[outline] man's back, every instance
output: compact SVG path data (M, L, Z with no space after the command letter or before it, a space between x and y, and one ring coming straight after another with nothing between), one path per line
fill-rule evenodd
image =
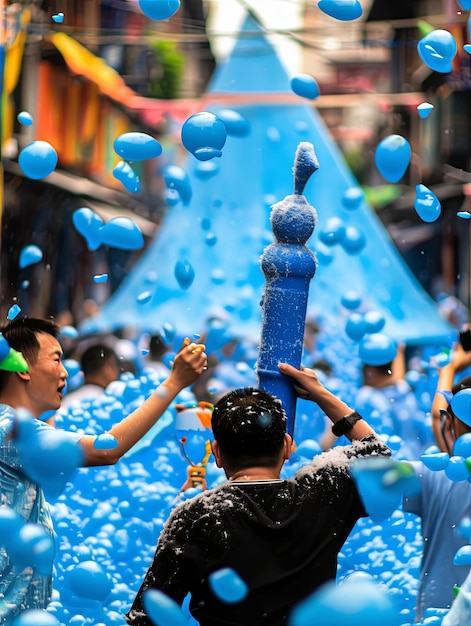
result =
M313 462L289 480L246 481L229 481L186 502L175 509L162 533L154 561L128 617L128 622L136 626L150 626L150 622L142 612L142 594L148 587L160 589L180 603L189 591L192 595L190 610L202 626L284 625L293 606L325 582L335 579L338 553L358 518L366 514L348 471L348 455L353 449L349 446L316 457ZM248 586L249 592L244 601L229 605L219 600L210 590L208 575L224 567L231 567ZM364 453L371 451L371 444L360 444Z

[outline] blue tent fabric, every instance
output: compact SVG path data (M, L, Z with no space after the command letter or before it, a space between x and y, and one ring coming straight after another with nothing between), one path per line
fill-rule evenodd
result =
M275 240L270 225L271 206L293 193L293 166L296 150L300 142L312 142L319 162L319 170L312 175L304 191L305 198L318 212L318 223L307 245L317 255L318 267L310 287L308 314L335 321L343 327L349 313L341 305L342 296L353 289L362 297L362 310L376 310L384 315L386 323L383 331L398 341L417 344L449 342L454 330L439 314L436 304L417 281L394 246L379 219L364 199L356 209L344 208L342 201L345 191L358 185L328 130L311 102L293 94L289 77L275 51L255 21L248 17L230 56L217 68L203 102L204 109L215 114L231 108L250 124L250 132L244 136L228 136L221 158L214 159L215 173L205 175L201 162L189 154L184 164L192 189L192 198L188 204L181 203L169 208L159 233L120 287L104 306L98 315L82 324L81 333L114 330L127 326L157 333L168 322L181 334L202 333L209 318L222 309L228 318L228 329L234 335L258 337L262 316L260 303L264 288L264 278L259 264L264 248ZM348 253L339 243L327 248L319 239L319 234L333 216L340 218L346 227L353 226L363 233L367 243L359 253ZM196 273L191 287L183 289L176 279L174 269L179 258L188 260ZM144 291L152 291L151 299L138 298ZM208 233L217 237L212 246L208 244Z

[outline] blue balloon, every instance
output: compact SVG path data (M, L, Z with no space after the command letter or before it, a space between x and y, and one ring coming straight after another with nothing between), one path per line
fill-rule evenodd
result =
M164 199L167 205L171 206L175 206L180 201L180 197L177 190L175 189L166 189L164 193Z
M196 176L201 179L206 179L210 178L215 175L219 172L219 168L218 164L214 161L199 161L196 165L194 171Z
M349 338L354 341L358 341L363 338L367 331L367 326L364 319L363 315L359 313L352 313L347 320L345 328L345 332Z
M155 625L176 626L187 626L188 620L178 603L161 591L154 589L149 589L143 593L143 602L145 611Z
M327 266L333 261L334 257L332 250L321 242L317 242L315 250L316 258L317 262L321 265Z
M72 217L73 223L76 229L85 239L89 250L92 251L97 250L101 244L101 230L104 225L103 219L88 207L83 207L75 211Z
M12 320L16 318L21 311L21 308L16 303L9 308L7 316L7 319L11 321Z
M341 21L350 21L360 18L363 12L361 4L358 0L319 0L318 4L318 8L326 14Z
M366 333L370 334L379 333L384 327L386 322L385 318L383 314L375 310L371 310L364 313L363 316L367 328Z
M463 457L455 456L451 456L447 465L444 470L445 474L451 481L456 482L461 482L468 479L470 475L464 459Z
M361 304L362 300L361 296L355 291L349 291L344 293L341 299L341 303L343 307L349 310L354 310L358 308Z
M393 339L387 335L380 333L375 333L364 336L359 345L359 358L365 365L378 366L387 364L394 360L397 354L397 346Z
M418 215L423 221L428 223L436 221L439 217L441 213L441 205L436 195L428 188L422 184L416 185L416 197L414 203L414 207Z
M394 488L388 488L384 480L387 473L395 469L397 465L397 460L375 457L367 459L361 459L354 462L351 468L351 472L356 484L366 510L373 521L378 522L387 519L400 504L402 497L402 491Z
M83 561L73 566L66 571L64 578L70 589L77 596L93 600L104 601L114 586L112 580L100 564L92 560Z
M458 3L463 10L468 11L466 10L471 10L471 0L457 0Z
M218 111L217 116L224 124L228 136L244 137L248 135L251 129L250 124L240 113L231 109L223 109Z
M28 145L20 152L18 160L20 167L25 175L30 178L36 180L44 178L53 172L57 166L58 158L57 154L53 147L47 142L38 140L33 142Z
M118 442L115 437L108 433L104 433L98 436L97 436L92 446L96 449L108 450L116 448L118 446Z
M121 158L127 161L140 161L157 157L162 154L162 146L156 139L147 133L139 132L129 132L121 135L114 140L114 150Z
M232 568L226 567L211 573L208 579L211 590L219 599L226 603L231 604L240 602L247 596L248 588L246 584Z
M395 183L399 181L403 176L409 164L411 156L411 150L409 142L403 137L396 134L392 134L382 140L378 145L375 152L375 161L377 168L380 173L388 182Z
M399 609L394 598L386 587L364 577L360 578L353 577L345 579L340 585L330 581L305 600L297 605L290 615L289 626L364 626L398 626L403 623Z
M103 244L113 248L124 250L138 250L144 246L144 239L141 231L134 221L126 217L116 217L109 221L100 231Z
M0 361L3 361L8 355L10 351L10 347L7 341L4 336L0 333Z
M326 245L333 245L340 242L344 238L345 234L345 226L344 221L337 217L330 217L326 222L318 234L319 240Z
M178 10L180 6L180 0L139 0L139 7L145 15L151 19L158 20L166 20L175 14Z
M346 227L340 240L340 242L345 251L350 254L357 254L365 247L366 243L366 238L363 232L354 226L351 225Z
M453 560L453 564L455 565L471 566L471 545L467 544L468 545L461 546L455 553Z
M420 118L422 119L426 119L434 108L434 105L433 105L429 103L425 102L423 103L422 103L417 106L417 110Z
M42 260L43 254L41 250L38 246L34 245L28 245L23 248L20 253L19 263L19 267L22 269L33 264L37 263Z
M55 551L54 539L40 526L32 523L26 523L19 528L18 532L8 537L6 543L6 548L10 558L20 572L24 567L34 567L40 574L45 576L51 574Z
M72 339L77 339L79 336L78 330L74 327L70 325L66 325L60 328L60 337L66 337Z
M453 448L453 455L462 457L466 458L471 457L471 433L465 433L458 438L454 443Z
M213 114L208 112L200 112L189 117L182 126L181 135L183 145L189 152L196 156L201 160L207 160L216 156L220 156L221 150L225 143L227 135L226 129L224 123L217 117Z
M471 540L471 518L469 517L463 517L458 526L459 534L469 540Z
M126 189L131 193L136 193L140 191L140 180L138 176L130 165L130 164L125 161L120 161L115 167L112 172L114 177L121 182Z
M187 258L183 258L178 260L175 266L174 273L178 283L182 289L188 289L193 282L195 275L193 267Z
M425 453L421 455L420 459L427 468L433 471L439 471L445 469L449 462L450 458L448 454L441 452L430 454Z
M316 99L320 95L320 91L318 85L316 81L313 77L308 74L299 74L291 79L291 89L295 94L300 96L311 100Z
M192 191L189 177L185 170L179 166L175 165L167 165L162 170L162 175L168 189L171 190L173 189L177 191L182 202L186 205L191 201Z
M18 112L17 118L20 123L26 126L30 126L33 124L33 120L32 116L29 112L23 111L19 113Z
M363 191L358 187L350 187L344 192L342 199L342 203L345 208L351 210L357 209L360 205L364 197Z
M438 29L429 33L418 42L417 47L418 53L422 61L432 70L441 73L447 73L452 71L452 61L457 52L457 46L455 38L448 30Z
M73 359L64 359L63 364L68 373L69 377L72 378L76 375L81 371L81 366L79 362L77 360Z
M0 536L2 537L2 541L9 542L11 537L15 536L17 534L24 523L23 518L16 513L13 509L8 506L0 506Z
M465 388L456 393L453 397L450 404L454 414L463 422L467 425L471 427L471 389Z

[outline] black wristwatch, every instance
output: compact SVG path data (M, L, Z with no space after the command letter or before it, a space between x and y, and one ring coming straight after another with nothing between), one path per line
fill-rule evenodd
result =
M332 432L335 436L339 437L343 435L352 429L356 422L362 419L362 417L359 413L355 411L345 416L337 422L332 426Z

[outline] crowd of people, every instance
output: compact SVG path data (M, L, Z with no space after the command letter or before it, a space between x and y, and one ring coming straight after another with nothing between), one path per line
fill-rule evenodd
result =
M342 373L314 358L311 367L296 368L280 362L280 372L291 379L298 398L301 416L294 442L286 432L286 418L280 400L256 387L254 345L231 337L210 354L203 343L183 338L179 347L161 335L147 338L149 350L142 350L142 361L134 363L135 373L153 369L158 389L131 413L107 430L117 446L104 449L96 446L96 436L73 431L63 434L82 450L83 467L115 464L151 430L185 388L198 388L198 400L213 400L211 450L217 466L224 471L227 481L182 501L171 513L157 544L155 555L134 602L124 617L130 625L149 626L153 623L146 610L145 595L148 590L160 590L180 604L190 594L190 612L202 626L221 624L288 624L291 611L301 601L336 577L338 553L358 520L369 513L349 469L360 458L393 458L410 464L421 486L420 493L404 496L402 507L420 517L424 548L417 596L416 621L422 621L428 607L450 609L456 589L464 585L470 567L453 563L454 554L468 542L458 531L459 522L471 514L470 481L452 481L442 472L430 471L419 458L432 444L452 456L455 439L471 431L471 424L453 414L450 397L471 384L464 374L471 365L471 354L457 345L432 382L433 396L429 412L423 409L424 400L410 384L402 346L386 363L359 362L358 382L347 395L338 383ZM27 409L39 437L50 429L50 415L62 405L73 407L107 393L107 388L130 370L108 339L69 346L67 356L61 343L61 329L50 321L22 317L5 325L1 331L11 347L22 353L28 365L28 372L0 371L0 505L11 508L26 521L40 525L52 537L54 531L43 489L24 473L20 450L15 439L16 409ZM46 609L52 594L52 574L16 566L4 546L0 548L0 623L11 626L19 613L28 609ZM234 569L247 586L247 596L229 607L214 595L210 582L212 573L223 567ZM307 433L315 435L325 450L289 479L281 478L283 466ZM78 359L82 376L76 389L67 392L68 371L64 366L64 356ZM319 350L311 342L308 349L311 355ZM217 379L218 368L228 374ZM306 414L313 418L309 432Z

